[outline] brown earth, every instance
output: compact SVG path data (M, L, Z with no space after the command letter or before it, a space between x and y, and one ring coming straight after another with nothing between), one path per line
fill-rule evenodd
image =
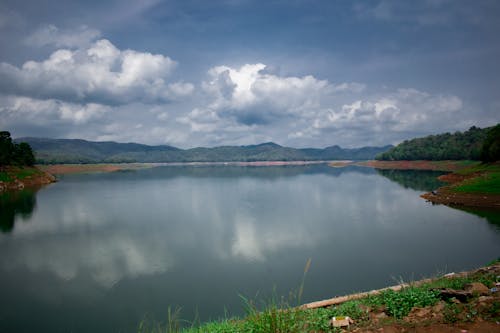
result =
M437 191L425 193L421 195L421 197L435 204L441 204L453 206L461 206L480 207L489 208L500 209L500 195L488 194L461 193L452 191L449 186L439 188Z
M479 207L500 209L500 195L493 194L471 193L456 192L449 186L444 186L435 191L429 192L421 195L421 197L435 204L443 204L453 206L462 206ZM470 179L480 176L480 173L475 173L464 175L453 173L448 174L437 177L440 180L448 183L451 185L457 184Z
M7 174L11 181L0 181L0 193L6 191L14 191L21 190L25 188L34 188L49 184L55 182L56 178L51 174L40 169L36 167L18 167L9 166L1 168L2 173ZM22 178L17 175L24 172L28 172L30 174Z
M447 324L430 324L419 326L418 325L413 327L410 325L406 326L402 325L391 325L385 326L375 329L364 329L352 330L349 332L370 333L421 333L491 333L500 332L500 324L489 322L473 322L475 323Z
M399 320L389 316L384 308L373 308L362 306L367 315L365 319L358 323L354 322L349 328L342 328L342 332L377 333L382 332L398 333L402 332L431 333L437 332L452 333L472 332L481 333L500 332L500 292L492 290L481 282L473 282L465 285L464 290L440 289L442 300L432 306L424 307L414 307L407 316ZM470 278L475 281L481 280L487 276L496 277L497 282L500 278L500 263L481 268L474 271L448 274L445 278ZM328 300L332 305L342 303L349 300L363 298L367 294L375 295L385 289L339 297L324 301L322 307ZM427 279L411 284L415 286L426 284L434 280ZM465 296L459 300L454 297L442 296L447 294ZM389 287L394 290L402 286L406 289L407 285ZM306 307L321 302L315 302L304 305ZM496 288L500 288L500 283L496 282Z
M253 162L199 162L151 163L130 163L108 164L65 164L43 165L38 166L40 169L54 175L96 172L113 172L123 170L133 170L158 166L183 166L218 165L252 166L273 166L296 165L305 165L323 163L325 163L320 161L257 161Z
M39 168L46 172L56 175L61 174L83 173L92 172L112 172L132 168L136 164L56 164L54 165L40 165Z
M464 167L464 161L427 161L423 160L415 161L386 161L370 160L372 161L354 162L353 164L361 166L365 166L380 169L388 169L411 170L425 170L448 171L456 171Z

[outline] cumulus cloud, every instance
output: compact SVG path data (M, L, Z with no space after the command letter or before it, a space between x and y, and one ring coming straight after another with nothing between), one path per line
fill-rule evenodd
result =
M474 124L468 115L462 99L455 95L435 94L415 89L398 89L380 92L367 92L364 84L354 82L337 84L308 75L302 77L282 76L269 73L264 64L249 64L236 68L222 65L209 69L209 79L201 84L206 96L205 106L199 104L188 112L175 117L177 124L187 127L190 140L199 142L203 145L238 144L252 144L267 141L275 141L282 144L300 147L307 146L323 146L337 144L348 147L396 143L406 138L440 132L445 128L449 130L459 130Z
M68 30L61 30L53 24L40 26L36 31L26 38L24 42L29 45L38 47L47 46L63 47L74 48L87 46L97 39L101 34L99 30L93 29L83 25L76 29Z
M219 66L211 68L208 73L210 80L202 84L203 89L214 98L208 107L219 114L233 116L239 123L248 125L257 124L266 124L283 117L306 116L308 111L319 107L323 99L339 92L361 92L365 87L358 83L343 83L336 86L325 80L321 80L309 75L301 77L283 77L271 74L266 71L266 64L245 64L239 68L233 68L226 66Z
M468 119L464 114L463 103L459 97L452 95L431 94L414 89L400 89L382 96L377 96L364 100L360 99L334 108L328 108L319 112L311 127L305 129L305 133L311 136L323 135L328 132L340 134L348 140L354 137L363 138L376 138L377 144L394 142L396 137L400 138L403 133L420 133L425 134L440 130L440 128L449 128L457 125L457 119ZM300 132L300 136L304 137L304 132Z
M63 100L69 102L111 104L125 104L139 101L147 103L162 102L167 102L181 98L192 93L194 87L191 83L175 82L168 82L167 78L177 64L167 56L132 50L119 50L108 40L102 39L92 43L87 47L75 50L65 49L60 49L52 53L48 59L39 62L35 61L29 61L23 64L20 68L7 63L0 63L0 89L5 93L39 98Z
M53 99L43 100L26 97L12 96L0 97L0 114L4 121L12 120L13 121L19 120L33 124L44 125L51 125L55 122L62 123L67 123L75 125L83 125L90 121L99 119L105 114L111 111L111 108L107 106L93 103L83 104L85 105L63 102Z

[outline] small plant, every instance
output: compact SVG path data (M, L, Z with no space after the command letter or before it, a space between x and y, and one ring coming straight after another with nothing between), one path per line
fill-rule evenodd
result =
M438 292L419 287L409 287L401 290L402 291L397 292L390 290L385 291L379 295L366 299L366 304L374 306L385 306L387 314L396 318L400 319L406 316L414 306L423 307L433 305L438 301Z
M498 301L494 301L492 304L484 314L485 318L490 320L497 321L497 322L500 321L500 302Z
M443 311L444 321L447 323L456 323L459 319L458 315L462 312L461 311L457 304L453 303L448 303L445 307Z
M5 182L9 182L11 181L11 177L9 176L7 172L4 172L0 171L0 181Z
M465 321L469 322L473 322L476 318L478 316L478 312L476 308L472 305L471 304L467 304L466 307Z

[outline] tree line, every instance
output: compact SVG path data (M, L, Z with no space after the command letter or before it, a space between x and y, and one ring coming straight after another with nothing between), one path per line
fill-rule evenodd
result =
M28 143L22 142L18 144L13 142L10 133L7 131L0 131L0 167L9 165L22 166L33 166L35 162L35 158L31 147Z
M377 160L481 160L487 162L495 161L500 159L500 123L495 126L483 129L473 126L468 130L464 132L447 133L408 140L387 151L376 156Z

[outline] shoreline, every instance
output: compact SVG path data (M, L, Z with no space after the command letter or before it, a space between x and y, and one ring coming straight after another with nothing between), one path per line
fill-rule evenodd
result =
M494 193L493 189L495 186L494 181L489 177L497 171L493 169L487 169L493 167L500 171L500 162L478 165L475 167L469 168L456 172L439 176L438 179L449 184L432 191L422 194L420 197L433 204L442 204L455 207L487 208L500 211L500 194ZM482 190L474 191L464 191L463 187L474 183L482 180Z
M291 166L314 165L331 163L331 161L255 161L247 162L242 161L238 162L171 162L165 163L161 162L155 163L103 163L81 164L61 164L37 165L38 168L44 171L54 175L95 172L111 172L127 170L133 170L165 166L243 166L263 167L274 166Z
M260 167L281 166L297 166L327 164L331 167L340 168L350 166L370 167L375 169L420 170L446 171L451 173L437 177L441 180L451 184L421 195L420 197L434 204L442 204L452 206L474 207L500 209L500 194L478 193L458 192L452 189L458 184L479 177L482 173L473 173L466 175L462 175L455 172L468 168L480 166L480 162L476 161L378 161L374 160L363 161L339 160L337 161L277 161L225 162L184 162L162 163L107 163L85 164L65 164L37 165L33 167L3 167L3 173L4 179L0 180L0 192L22 189L26 187L38 187L58 181L55 176L69 174L103 172L113 172L157 167L162 166L222 166ZM16 174L21 170L33 170L29 176L17 177Z
M1 179L0 182L0 193L11 191L18 191L27 188L38 188L57 181L55 176L35 166L31 167L23 166L24 167L12 166L5 166L0 168Z

